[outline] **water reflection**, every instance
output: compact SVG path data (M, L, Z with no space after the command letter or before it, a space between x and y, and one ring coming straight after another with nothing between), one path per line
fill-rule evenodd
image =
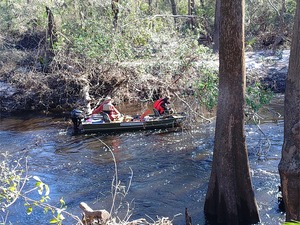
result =
M184 224L184 209L188 208L194 224L204 224L203 208L212 159L214 124L200 125L198 129L186 132L181 131L177 132L154 131L125 133L112 135L85 135L73 136L66 130L67 124L63 121L46 117L23 120L19 118L6 119L1 121L0 134L0 152L8 151L17 158L27 156L29 165L29 174L38 176L51 186L51 199L49 203L58 206L59 198L64 197L68 207L68 211L76 215L82 214L78 204L83 200L96 209L104 209L110 210L112 204L111 189L115 171L115 167L111 152L113 152L116 159L118 170L118 177L124 187L131 186L125 200L129 203L129 209L125 204L121 205L119 212L121 218L129 210L133 210L132 219L144 217L156 220L156 216L173 218L175 214L174 224ZM283 125L280 121L276 123L265 123L260 125L263 133L254 125L247 125L246 130L249 156L256 198L260 209L262 224L281 224L283 217L277 210L277 186L279 182L279 177L277 169L283 138ZM9 220L14 224L49 224L45 221L50 220L50 215L44 215L38 208L31 216L27 216L23 207L23 202L19 201L10 211ZM270 139L271 145L264 160L259 160L257 153L259 148L266 147L263 143L264 138ZM75 224L68 217L64 224ZM27 188L34 183L29 182Z

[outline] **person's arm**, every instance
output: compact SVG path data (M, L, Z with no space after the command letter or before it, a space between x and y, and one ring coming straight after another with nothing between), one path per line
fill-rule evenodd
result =
M163 102L161 105L161 106L164 110L168 110L168 105L167 107L168 102Z

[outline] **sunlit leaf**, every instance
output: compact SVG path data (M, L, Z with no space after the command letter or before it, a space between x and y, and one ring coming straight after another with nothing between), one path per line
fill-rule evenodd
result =
M56 218L52 218L49 222L51 224L55 224L59 222L60 221Z
M65 202L63 198L61 198L60 201L60 203L62 206L65 205Z
M33 207L28 207L26 211L29 216L31 214L33 209L31 208Z
M49 210L49 208L47 207L44 208L44 213L46 214Z
M39 181L37 182L36 182L35 186L38 187L40 187L42 184L43 183Z

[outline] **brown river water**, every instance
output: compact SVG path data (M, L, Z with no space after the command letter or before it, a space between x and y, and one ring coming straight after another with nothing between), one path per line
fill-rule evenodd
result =
M205 224L203 209L206 191L211 169L214 131L214 123L208 124L199 124L191 130L179 130L170 132L162 130L133 132L118 134L106 134L73 135L70 131L70 124L62 118L56 118L49 116L28 115L20 117L1 118L0 127L0 153L9 152L14 159L28 157L28 172L30 176L37 176L50 186L50 199L48 203L59 207L59 200L62 196L67 206L67 211L81 218L80 202L84 201L94 209L105 209L110 212L112 205L112 182L116 171L123 190L127 191L126 196L121 195L121 188L115 203L115 207L121 220L127 219L126 213L132 214L129 220L145 218L151 223L159 218L166 217L173 220L173 224L185 224L184 212L187 208L194 224ZM284 214L278 211L277 197L280 180L277 167L280 160L283 140L283 120L273 111L282 111L282 101L275 101L266 112L264 122L260 124L260 130L256 125L246 124L246 134L253 185L261 219L261 224L282 224L284 220ZM10 209L8 219L12 224L31 225L46 225L52 217L51 213L44 214L42 209L34 208L32 215L27 216L23 201L17 201ZM77 224L72 218L65 216L64 225ZM24 190L29 190L34 184L34 180L29 180ZM36 191L28 195L33 198L39 197ZM111 152L113 152L117 168L116 170L114 161Z

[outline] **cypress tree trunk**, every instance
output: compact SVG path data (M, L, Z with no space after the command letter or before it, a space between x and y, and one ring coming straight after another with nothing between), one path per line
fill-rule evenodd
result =
M279 164L279 170L281 181L281 188L286 211L286 221L290 221L295 220L300 221L300 71L300 18L300 0L298 0L297 5L296 14L294 22L294 29L291 49L288 76L286 82L285 100L284 107L284 141L281 160Z
M215 137L214 153L212 170L205 202L204 211L208 221L214 224L219 223L231 225L247 224L251 224L259 222L259 217L250 175L247 150L245 141L244 126L244 112L245 72L244 47L244 0L227 0L221 2L220 50L219 53L220 60L219 77L219 93Z

